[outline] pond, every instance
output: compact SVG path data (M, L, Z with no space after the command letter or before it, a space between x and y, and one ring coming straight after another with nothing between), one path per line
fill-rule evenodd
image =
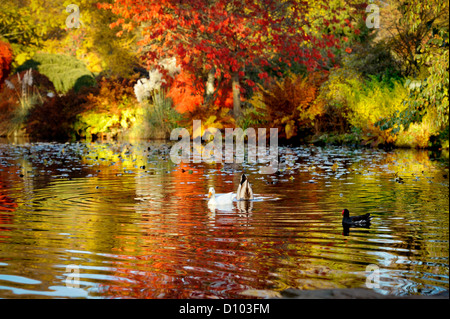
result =
M429 151L407 150L381 150L339 147L298 146L278 148L285 169L271 175L259 174L258 164L227 165L217 164L174 164L169 157L170 145L161 142L31 143L14 143L2 141L0 145L0 298L271 298L288 288L310 289L364 287L370 283L377 292L387 295L433 294L449 288L449 174L448 158L435 157ZM207 192L212 185L217 193L236 192L241 172L246 172L256 197L247 208L214 209L208 207ZM343 229L341 211L348 208L353 216L369 212L373 217L370 227ZM378 282L368 280L375 274L380 277Z

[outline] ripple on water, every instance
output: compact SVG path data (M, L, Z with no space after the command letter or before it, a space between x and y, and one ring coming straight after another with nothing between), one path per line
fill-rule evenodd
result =
M260 175L256 166L244 164L256 195L251 206L239 211L236 204L229 210L209 210L205 194L212 185L219 194L235 191L241 171L216 165L173 164L166 158L168 147L150 143L134 143L84 144L39 143L19 145L1 144L0 179L0 298L256 298L268 296L290 287L308 289L364 286L367 274L366 267L371 264L379 266L381 280L379 291L386 294L426 294L448 289L448 176L445 166L419 151L384 151L359 149L306 147L280 148L280 157L287 165L274 176ZM341 225L341 210L346 207L355 215L370 212L374 218L370 228L353 228L346 234ZM67 288L68 266L79 266L80 288ZM394 173L402 176L404 184L395 183Z

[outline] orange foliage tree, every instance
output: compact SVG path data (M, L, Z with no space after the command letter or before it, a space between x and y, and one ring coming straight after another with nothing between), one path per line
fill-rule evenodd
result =
M0 88L1 90L4 80L8 77L10 70L10 68L13 57L13 53L11 48L9 44L4 42L0 40Z
M180 72L175 78L168 90L168 96L173 100L175 108L179 113L194 112L202 105L205 103L203 94L204 86L201 82L198 86L194 86L195 78L193 75L186 72ZM217 92L217 97L214 101L213 105L228 108L232 108L233 104L232 92L230 87L219 88Z
M324 114L324 107L322 102L318 98L320 86L327 79L327 74L323 72L312 72L307 77L291 75L281 81L273 83L267 90L262 89L262 101L265 105L268 122L274 127L278 127L279 131L279 137L289 139L300 134L308 131L314 129L315 120Z
M275 0L256 1L252 0L189 0L185 1L169 0L117 0L113 4L104 3L99 6L118 14L118 20L110 26L122 26L119 36L125 31L129 31L139 27L142 33L142 39L139 43L143 57L149 66L158 67L158 62L166 58L175 57L182 69L194 76L195 84L200 85L204 83L206 78L213 76L215 88L229 86L233 93L233 110L235 117L240 114L240 95L243 81L250 86L254 85L248 74L249 70L256 71L261 80L269 79L267 68L275 58L289 65L294 61L304 64L311 70L320 66L334 54L330 51L340 43L334 35L314 35L310 23L306 17L311 5L308 1L294 0L279 1ZM327 6L327 1L321 0L314 3L314 7ZM323 17L330 19L334 17Z

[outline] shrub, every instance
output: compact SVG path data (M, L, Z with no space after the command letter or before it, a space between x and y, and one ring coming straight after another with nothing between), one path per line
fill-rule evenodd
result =
M265 114L268 123L273 127L277 127L279 131L279 137L289 139L293 137L311 133L315 128L318 117L323 114L324 110L322 102L317 100L320 86L326 78L325 74L316 72L305 76L290 74L285 78L272 84L266 90L260 85L261 93L261 102L265 107L259 111ZM256 100L249 100L255 105Z
M221 106L217 103L210 105L202 105L191 112L187 112L183 113L183 117L178 121L181 127L187 128L190 132L192 137L193 134L192 129L193 120L200 120L202 125L202 130L203 130L209 127L213 127L221 130L225 128L234 128L236 124L235 125L235 120L229 108Z
M130 99L124 96L122 102L118 107L116 112L100 112L97 110L89 110L77 115L73 128L77 135L83 138L90 140L94 138L114 138L124 133L133 126L136 121L136 108L130 103Z
M96 85L95 79L93 74L89 71L84 63L74 57L60 54L37 53L32 59L28 60L17 69L18 72L31 68L37 70L42 74L46 75L54 85L57 92L66 94L70 89L74 89L76 93L83 87Z
M386 121L396 116L396 114L405 108L403 101L408 96L408 90L404 87L402 82L389 78L385 78L380 80L375 76L365 79L357 72L345 68L332 70L329 79L323 86L321 92L321 98L327 106L326 111L332 110L344 117L350 128L359 132L363 143L375 146L386 144L393 144L396 139L396 135L401 129L401 125L396 125L392 126L386 125Z
M31 69L10 76L5 81L6 84L0 92L0 135L7 135L20 133L23 134L24 124L33 108L37 105L45 102L48 98L47 94L52 95L55 91L52 83L45 76Z
M432 115L432 120L430 124L434 132L448 128L449 124L449 78L448 63L449 59L448 40L449 35L448 32L442 32L438 35L437 33L431 41L438 49L431 53L423 54L420 62L426 66L425 75L425 79L408 79L406 83L410 90L410 97L405 101L408 107L407 110L414 115L410 118L404 116L403 121L408 122L420 122L425 115Z
M244 130L250 127L255 128L262 127L266 127L268 123L266 116L265 118L266 112L266 108L263 102L262 93L260 90L255 90L255 91L249 100L245 102L246 107L242 111L242 115L238 121L238 126Z
M98 89L90 93L86 98L86 102L83 106L83 110L76 115L76 119L73 124L73 129L76 135L80 137L90 139L99 137L102 138L112 138L126 133L133 126L136 121L137 111L137 102L134 96L134 89L135 79L126 79L113 77L108 79L103 77L99 82Z
M429 129L425 123L412 123L408 128L408 130L402 130L398 135L398 137L395 142L395 145L399 147L420 148L427 148L429 145L430 133Z
M31 111L26 124L26 131L31 136L37 138L49 140L65 140L75 137L73 126L77 115L87 108L88 98L89 94L98 90L97 88L90 87L92 88L83 88L78 92L71 90L65 95L61 96L57 95L49 99L45 100L43 104L36 105Z
M352 54L345 55L342 61L343 67L345 69L349 69L353 70L367 79L374 77L381 81L382 80L388 82L400 79L401 75L400 65L394 58L390 52L387 44L383 42L379 42L375 43L371 42L365 42L353 47Z
M439 147L448 148L448 129L438 130L436 126L436 116L431 109L427 114L425 114L420 122L410 123L406 128L402 126L402 128L398 134L398 137L395 143L396 146L401 147L420 148Z
M173 107L171 99L167 97L164 89L151 91L151 99L144 102L142 104L137 111L137 121L132 133L133 137L160 139L168 139L173 128L178 127L177 123L181 120L181 116Z

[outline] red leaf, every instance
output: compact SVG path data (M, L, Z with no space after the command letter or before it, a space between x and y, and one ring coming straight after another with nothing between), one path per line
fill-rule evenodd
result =
M251 87L254 87L255 85L255 83L251 80L247 79L249 80L246 80L247 85Z
M118 17L113 26L122 28L116 33L119 37L125 29L141 28L143 37L138 43L138 52L142 52L143 62L153 66L166 57L175 57L185 72L193 75L194 86L198 88L203 81L204 69L216 68L215 78L231 79L230 72L238 72L242 79L245 75L244 69L263 69L271 64L274 56L279 56L278 62L284 61L291 65L288 59L304 64L310 69L325 65L333 55L329 52L327 57L324 48L339 48L339 43L346 42L325 34L322 39L312 35L313 29L307 16L311 8L311 2L294 0L259 0L241 0L238 6L236 1L222 0L211 1L203 0L186 0L182 1L154 0L139 1L135 0L117 0L111 3L100 5L104 9L109 10ZM340 24L351 25L351 20L342 20L342 10L336 10L333 17L322 17L321 25L335 28ZM328 6L328 0L318 0L313 3L319 8ZM269 79L267 72L258 73L259 79ZM351 8L344 8L343 13L350 13ZM252 86L254 82L247 80L247 85ZM310 42L311 46L305 46L306 41ZM360 30L355 30L355 34L359 34ZM271 70L277 71L272 65ZM224 81L228 86L230 81ZM351 17L357 21L356 17Z

